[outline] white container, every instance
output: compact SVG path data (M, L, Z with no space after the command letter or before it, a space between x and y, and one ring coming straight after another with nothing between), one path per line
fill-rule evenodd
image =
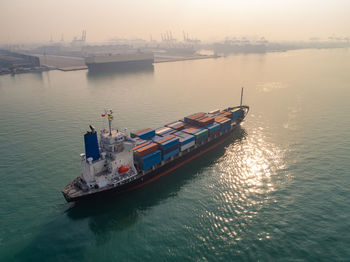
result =
M195 141L193 141L183 146L181 146L180 151L184 151L189 148L190 148L195 145Z

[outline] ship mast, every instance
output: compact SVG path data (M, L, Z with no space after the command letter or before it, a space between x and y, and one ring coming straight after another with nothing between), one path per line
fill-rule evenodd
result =
M242 106L243 94L244 87L242 87L241 92L240 106Z
M109 135L112 136L112 130L111 125L113 118L113 112L112 110L108 110L110 111L106 112L108 118L109 130Z

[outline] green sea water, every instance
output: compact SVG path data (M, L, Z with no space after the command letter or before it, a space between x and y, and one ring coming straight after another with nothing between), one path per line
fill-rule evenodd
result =
M116 73L90 74L86 71L65 72L51 71L38 74L3 75L0 80L0 261L346 261L350 256L350 49L330 49L326 50L305 50L254 55L237 55L214 59L156 64L152 70ZM170 174L138 190L120 197L73 206L65 202L60 190L80 173L79 153L83 152L83 135L90 123L101 129L106 124L100 115L107 107L115 111L114 127L121 129L127 127L129 132L148 127L155 128L195 112L239 105L241 85L245 87L244 103L252 108L245 122L226 143Z

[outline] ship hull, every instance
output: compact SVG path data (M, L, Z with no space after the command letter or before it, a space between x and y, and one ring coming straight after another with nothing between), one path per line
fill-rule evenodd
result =
M105 189L102 191L92 193L83 195L76 197L70 197L63 192L63 194L67 202L72 202L100 198L121 194L134 190L143 186L167 174L188 163L202 155L210 151L226 141L232 133L240 125L235 125L233 129L226 133L209 142L178 158L170 162L139 178L120 186Z
M114 70L118 70L146 68L151 68L153 65L154 59L143 59L145 60L129 61L119 61L100 63L86 63L87 66L89 71L97 71Z

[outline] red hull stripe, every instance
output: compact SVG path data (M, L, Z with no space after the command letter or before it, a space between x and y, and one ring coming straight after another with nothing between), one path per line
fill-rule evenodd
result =
M194 155L190 157L178 164L157 175L141 184L135 186L125 190L119 193L121 193L128 192L136 189L144 185L154 181L163 176L171 172L185 164L189 162L207 152L214 148L225 141L228 137L226 137L220 140L216 143L209 147L208 147Z

